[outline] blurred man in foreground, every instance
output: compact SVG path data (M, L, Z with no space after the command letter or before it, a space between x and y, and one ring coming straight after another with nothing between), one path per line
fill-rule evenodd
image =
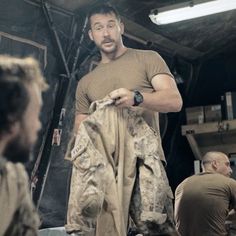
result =
M39 115L42 104L41 92L47 88L47 84L45 83L38 64L36 60L32 58L19 59L8 56L0 56L0 210L0 217L1 221L0 228L0 235L11 236L29 236L38 235L39 219L30 197L28 186L28 177L23 164L29 160L30 153L33 146L37 139L37 134L41 126Z

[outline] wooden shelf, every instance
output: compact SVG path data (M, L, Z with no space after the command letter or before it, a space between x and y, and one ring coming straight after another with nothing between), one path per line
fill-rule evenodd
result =
M236 120L226 120L221 122L213 122L200 124L196 124L186 125L182 126L182 135L186 136L194 155L196 159L201 160L201 157L208 151L221 151L227 154L236 153Z

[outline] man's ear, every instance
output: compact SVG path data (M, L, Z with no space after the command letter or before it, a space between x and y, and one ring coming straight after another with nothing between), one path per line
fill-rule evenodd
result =
M216 160L213 160L212 163L213 168L216 169L218 168L218 164Z
M91 29L88 31L88 33L90 40L94 41Z

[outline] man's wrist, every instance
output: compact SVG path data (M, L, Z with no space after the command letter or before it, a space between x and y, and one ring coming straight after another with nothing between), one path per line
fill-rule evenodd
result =
M133 106L139 106L142 102L143 104L143 99L144 101L143 96L138 90L134 90L133 93L134 91L134 101Z

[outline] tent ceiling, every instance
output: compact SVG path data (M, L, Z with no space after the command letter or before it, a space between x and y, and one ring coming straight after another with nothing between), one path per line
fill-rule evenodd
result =
M155 43L154 44L172 54L178 54L189 60L193 60L203 56L211 57L217 54L231 51L236 45L236 11L231 11L177 23L162 26L158 26L152 23L149 18L148 15L151 9L157 8L181 2L185 0L113 0L109 1L118 9L122 16L126 26L126 33L133 35L145 42ZM68 10L79 13L82 10L87 9L97 3L102 2L103 1L89 0L48 0L48 2Z

